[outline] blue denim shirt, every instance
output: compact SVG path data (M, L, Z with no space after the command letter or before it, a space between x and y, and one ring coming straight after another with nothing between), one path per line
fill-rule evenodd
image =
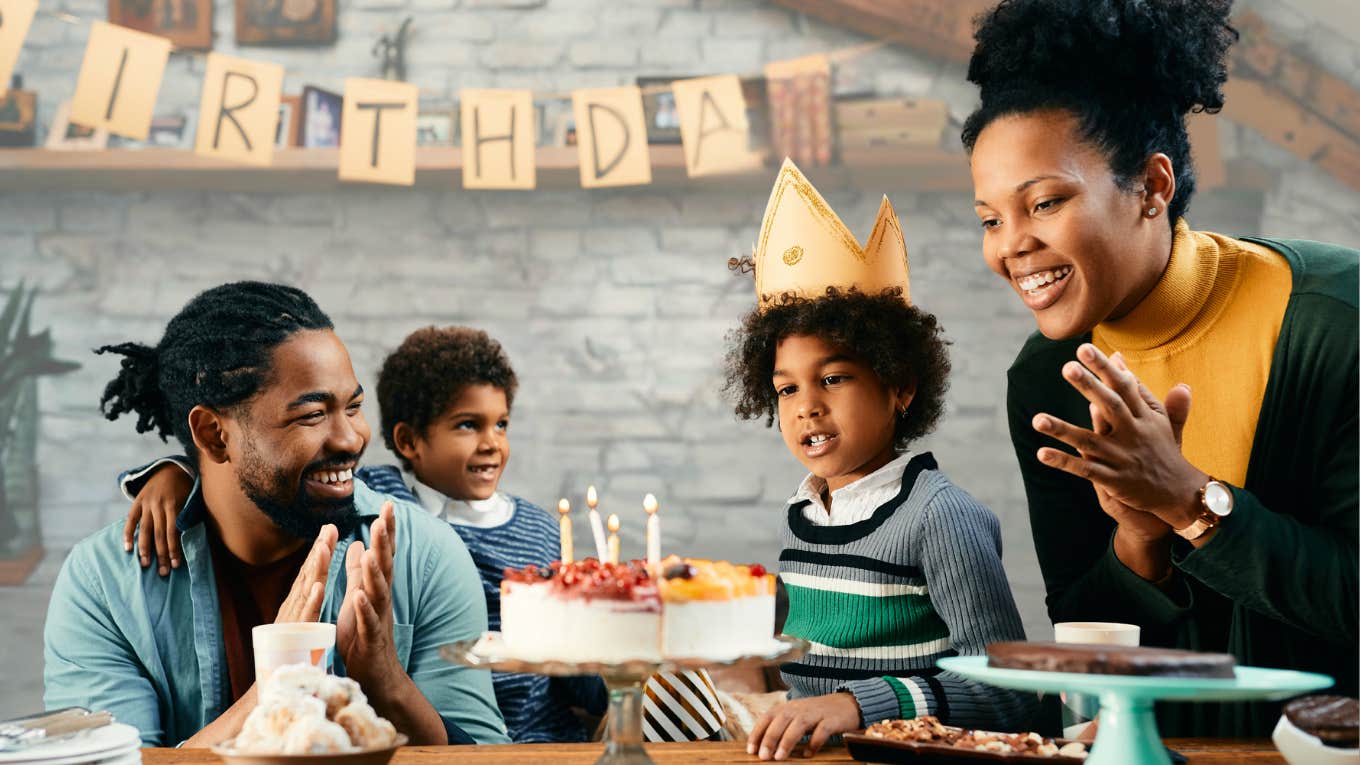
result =
M175 746L223 714L232 703L215 579L205 532L206 511L197 484L177 521L185 563L162 578L154 566L143 569L135 556L123 550L121 520L78 543L63 565L50 601L44 634L44 702L47 709L74 705L112 711L118 720L137 727L146 746ZM393 587L394 642L401 665L442 718L470 734L478 743L508 743L504 723L494 698L490 673L451 665L438 656L439 646L480 635L488 623L480 579L465 545L448 525L409 503L397 499ZM321 619L334 624L346 590L345 551L355 538L370 544L369 527L386 498L355 479L355 504L364 523L339 541L330 565ZM344 668L336 656L337 674Z

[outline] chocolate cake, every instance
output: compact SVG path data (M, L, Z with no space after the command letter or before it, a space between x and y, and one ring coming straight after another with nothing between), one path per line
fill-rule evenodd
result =
M1353 698L1321 695L1301 698L1290 702L1284 708L1284 713L1291 723L1301 730L1318 738L1327 746L1342 748L1357 748L1360 744L1360 702Z
M1171 677L1234 678L1235 659L1231 655L1158 648L1109 645L1039 642L1001 642L988 645L989 667L1071 673Z

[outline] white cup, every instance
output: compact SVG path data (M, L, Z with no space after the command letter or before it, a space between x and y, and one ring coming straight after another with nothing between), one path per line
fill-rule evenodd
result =
M1054 624L1054 641L1061 643L1073 643L1135 646L1139 645L1140 629L1138 625L1104 622L1065 622Z
M336 639L335 624L313 622L258 625L252 629L253 649L257 684L263 685L275 669L286 665L304 663L329 671Z
M1105 622L1065 622L1054 624L1054 641L1060 643L1071 643L1134 646L1139 645L1140 629L1139 625ZM1099 699L1094 696L1064 691L1061 695L1063 704L1062 719L1064 737L1079 738L1099 712Z

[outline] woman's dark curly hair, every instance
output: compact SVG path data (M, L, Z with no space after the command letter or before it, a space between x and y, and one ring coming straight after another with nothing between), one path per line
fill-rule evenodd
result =
M897 419L894 436L899 448L932 431L942 414L950 367L946 340L935 316L903 301L901 290L895 287L874 295L829 287L825 295L814 299L788 293L745 317L741 327L729 335L724 392L735 401L735 413L743 419L765 418L767 427L775 422L778 412L778 397L772 383L776 350L782 340L791 336L815 336L867 363L883 384L892 387L915 387L915 394L905 416Z
M1055 109L1070 112L1079 120L1079 134L1105 155L1118 185L1126 191L1136 191L1148 158L1155 153L1166 153L1174 167L1176 187L1165 218L1170 226L1185 213L1196 184L1184 119L1190 111L1218 113L1224 102L1222 87L1228 73L1223 59L1238 34L1227 22L1232 0L1004 0L979 18L967 78L981 87L981 105L965 122L961 138L970 152L983 129L998 117Z
M409 470L411 465L397 450L393 436L395 425L403 422L423 435L434 421L444 414L462 392L470 385L488 384L504 392L508 406L512 405L518 381L501 344L481 330L458 326L442 327L429 326L412 332L385 360L379 373L377 391L384 442Z
M137 433L153 431L164 440L173 433L193 460L197 455L188 424L188 412L198 405L228 411L248 401L271 380L273 350L298 331L332 329L331 320L308 295L292 286L246 281L223 285L198 294L171 320L156 347L133 342L96 348L97 354L114 353L124 356L118 375L106 385L99 405L106 418L113 421L126 412L137 414Z

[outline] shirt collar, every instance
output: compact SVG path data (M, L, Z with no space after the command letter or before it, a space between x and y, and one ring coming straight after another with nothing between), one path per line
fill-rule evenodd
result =
M868 475L832 492L833 507L837 498L852 496L881 487L887 484L899 481L908 463L914 454L910 451L904 451L891 461ZM794 495L788 500L789 504L804 501L814 502L818 506L823 506L821 497L826 485L825 480L810 473L803 479Z
M498 492L485 500L459 500L451 498L419 480L412 472L403 471L403 475L420 505L433 516L451 522L477 526L496 526L507 521L513 509L513 503L505 494Z

